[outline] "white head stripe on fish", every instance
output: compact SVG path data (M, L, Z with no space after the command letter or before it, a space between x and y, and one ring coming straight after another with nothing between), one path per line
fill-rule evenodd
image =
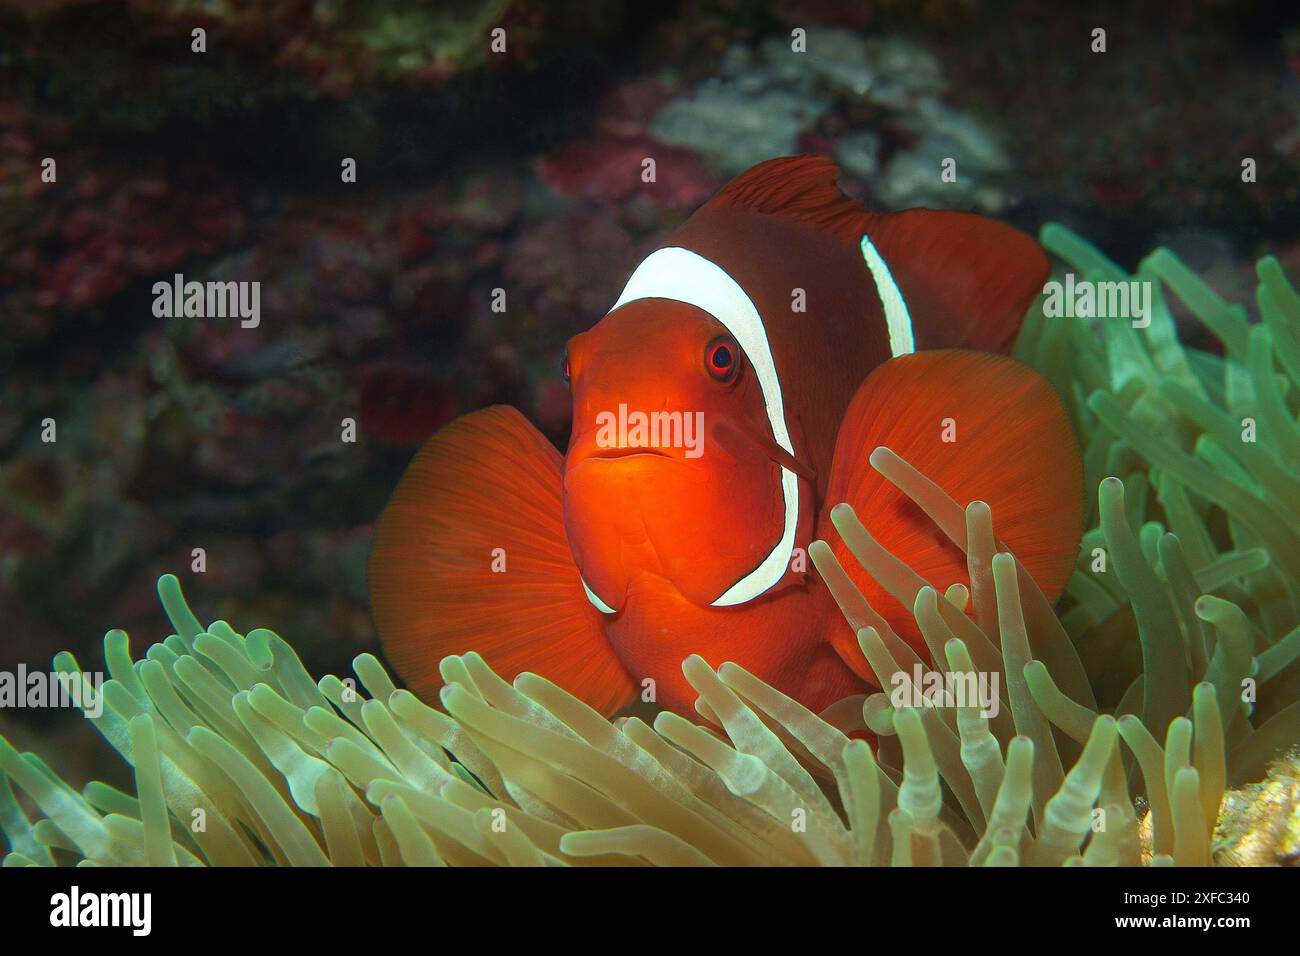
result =
M884 310L889 338L892 357L915 352L915 347L912 324L908 309L901 293L893 278L887 265L868 236L864 234L861 238L860 247L865 262L871 273Z
M668 299L692 305L711 315L728 330L753 366L765 403L766 412L775 442L793 456L794 451L785 422L782 393L763 320L749 296L724 269L694 252L680 247L664 247L650 254L632 274L611 312L632 301L650 298ZM714 606L737 605L753 599L775 585L785 573L793 548L799 509L797 475L782 466L782 488L784 503L784 527L781 539L761 563L712 602Z

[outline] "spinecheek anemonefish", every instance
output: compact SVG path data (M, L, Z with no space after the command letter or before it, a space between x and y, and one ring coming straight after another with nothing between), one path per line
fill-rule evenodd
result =
M1000 540L1053 600L1072 571L1081 534L1083 495L1079 452L1063 406L1042 376L1006 356L1025 311L1049 273L1046 257L1034 240L1005 224L969 214L921 210L879 215L839 192L834 162L808 155L763 162L730 183L638 265L608 315L569 342L563 365L573 399L572 435L563 457L515 408L496 405L459 418L431 437L410 465L376 527L369 569L373 616L387 656L412 690L428 700L437 695L441 657L476 650L504 678L527 670L551 679L608 716L650 685L660 705L692 717L695 695L680 668L696 652L715 666L731 660L815 711L877 685L850 627L806 556L811 541L825 539L875 610L925 659L929 657L912 614L858 566L829 520L833 505L849 502L874 538L939 590L968 581L965 556L868 463L873 449L887 445L960 502L988 501ZM658 442L647 441L646 421L662 424Z

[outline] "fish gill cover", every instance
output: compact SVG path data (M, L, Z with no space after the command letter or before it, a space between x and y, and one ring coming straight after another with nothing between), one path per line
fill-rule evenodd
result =
M93 781L78 793L33 754L21 754L0 737L0 822L11 847L6 866L85 862L107 865L576 865L636 860L662 865L1256 865L1294 862L1300 846L1300 667L1300 546L1294 489L1300 484L1300 299L1273 258L1258 262L1258 324L1220 298L1168 250L1156 250L1136 273L1157 289L1148 326L1044 318L1040 306L1029 314L1015 352L1048 375L1065 399L1084 442L1090 525L1059 616L1010 554L996 549L996 519L980 501L963 508L896 455L873 455L873 463L968 555L971 584L939 593L891 555L848 538L864 568L913 610L930 654L928 664L889 630L872 625L873 613L824 543L811 551L875 673L892 686L985 669L1000 674L1008 708L991 719L977 707L898 707L876 692L819 716L736 665L690 657L682 665L708 729L672 713L607 720L557 685L527 672L507 683L475 653L443 658L440 707L400 689L372 654L355 659L356 679L312 678L285 639L261 627L242 634L222 620L203 628L172 575L157 586L175 633L134 659L123 631L104 637L109 674L92 723L134 768L135 794ZM1098 282L1132 279L1078 235L1049 224L1040 240L1070 268ZM1117 670L1114 620L1132 614L1141 651L1126 685L1090 676ZM1169 299L1180 299L1223 345L1223 356L1179 344ZM1258 422L1276 441L1243 444L1240 421ZM42 811L33 821L15 799L11 781ZM83 681L77 660L62 653L55 669ZM877 735L878 749L845 733L863 727Z

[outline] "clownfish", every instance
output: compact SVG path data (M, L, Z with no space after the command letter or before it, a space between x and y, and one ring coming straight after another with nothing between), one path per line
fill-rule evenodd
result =
M435 699L444 655L476 651L507 680L526 670L544 676L609 716L651 687L658 705L691 717L696 696L680 669L689 654L737 664L815 711L878 686L849 624L805 555L814 539L825 540L874 609L925 660L929 657L912 614L857 565L829 519L832 506L847 501L876 540L940 590L968 580L966 556L868 462L873 450L887 445L963 505L978 499L990 504L1000 541L1054 601L1074 567L1082 530L1083 484L1079 449L1062 403L1043 376L1006 356L1026 310L1050 274L1046 255L1033 239L1007 225L972 214L924 210L876 214L838 190L838 168L826 157L800 156L763 162L729 183L637 266L606 316L569 342L562 366L572 394L572 434L564 456L512 406L492 406L454 420L429 439L410 464L376 526L368 569L373 618L386 655L414 694Z

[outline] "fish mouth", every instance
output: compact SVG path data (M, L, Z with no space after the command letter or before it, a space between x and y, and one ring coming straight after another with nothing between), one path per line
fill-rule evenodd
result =
M619 447L593 447L584 443L585 447L572 449L566 459L566 474L588 466L611 479L627 477L641 476L651 470L661 477L667 478L670 472L675 480L683 480L693 483L706 483L711 480L708 470L691 466L696 462L672 451L656 447L639 446Z
M651 457L672 458L665 452L656 448L642 447L624 447L616 448L600 449L586 456L586 460L618 460L639 457Z

